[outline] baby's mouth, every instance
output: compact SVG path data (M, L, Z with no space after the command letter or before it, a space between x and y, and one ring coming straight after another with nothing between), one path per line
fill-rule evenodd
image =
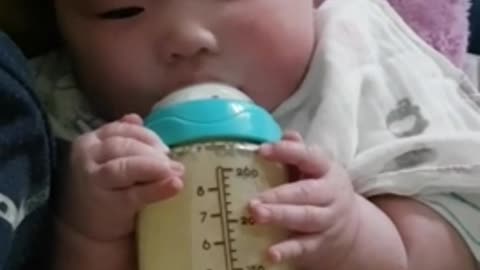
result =
M229 82L231 81L226 80L213 76L192 76L192 78L188 78L180 80L173 84L172 87L168 87L169 91L167 92L170 93L180 89L182 89L186 87L198 84L209 83L216 83L225 84L233 87L243 92L243 87L238 84L234 83Z
M159 100L152 106L151 111L152 111L165 106L197 100L203 100L220 99L231 100L252 101L247 95L237 88L231 86L224 83L221 83L208 81L208 82L189 85L174 91L164 96Z

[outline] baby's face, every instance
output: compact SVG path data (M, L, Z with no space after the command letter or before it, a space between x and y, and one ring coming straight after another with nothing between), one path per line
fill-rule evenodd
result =
M110 119L132 112L147 114L154 103L174 90L194 83L214 81L228 83L241 89L255 101L269 110L273 110L299 86L306 70L314 47L314 0L56 0L55 4L62 33L74 60L76 73L81 87L85 90L91 101L103 116Z

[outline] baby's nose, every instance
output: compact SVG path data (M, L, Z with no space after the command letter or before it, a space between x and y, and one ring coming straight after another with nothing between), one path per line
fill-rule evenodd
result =
M176 27L167 38L168 39L163 41L167 43L165 48L166 50L165 55L168 62L174 62L186 59L200 55L217 53L219 49L217 39L213 32L207 28L197 24L189 23L185 23Z

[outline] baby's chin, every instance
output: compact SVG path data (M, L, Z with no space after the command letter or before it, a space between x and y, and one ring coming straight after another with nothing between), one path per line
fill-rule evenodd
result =
M141 106L106 106L105 103L101 105L94 106L93 110L94 110L97 116L104 120L109 122L114 121L120 119L126 115L131 114L138 114L141 118L145 118L149 114L151 110L150 108L154 105L153 101L151 105Z

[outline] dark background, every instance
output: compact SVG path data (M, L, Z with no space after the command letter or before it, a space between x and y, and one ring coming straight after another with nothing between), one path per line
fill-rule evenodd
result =
M480 0L472 0L473 4L470 13L471 34L470 39L470 46L469 50L473 53L480 54Z

